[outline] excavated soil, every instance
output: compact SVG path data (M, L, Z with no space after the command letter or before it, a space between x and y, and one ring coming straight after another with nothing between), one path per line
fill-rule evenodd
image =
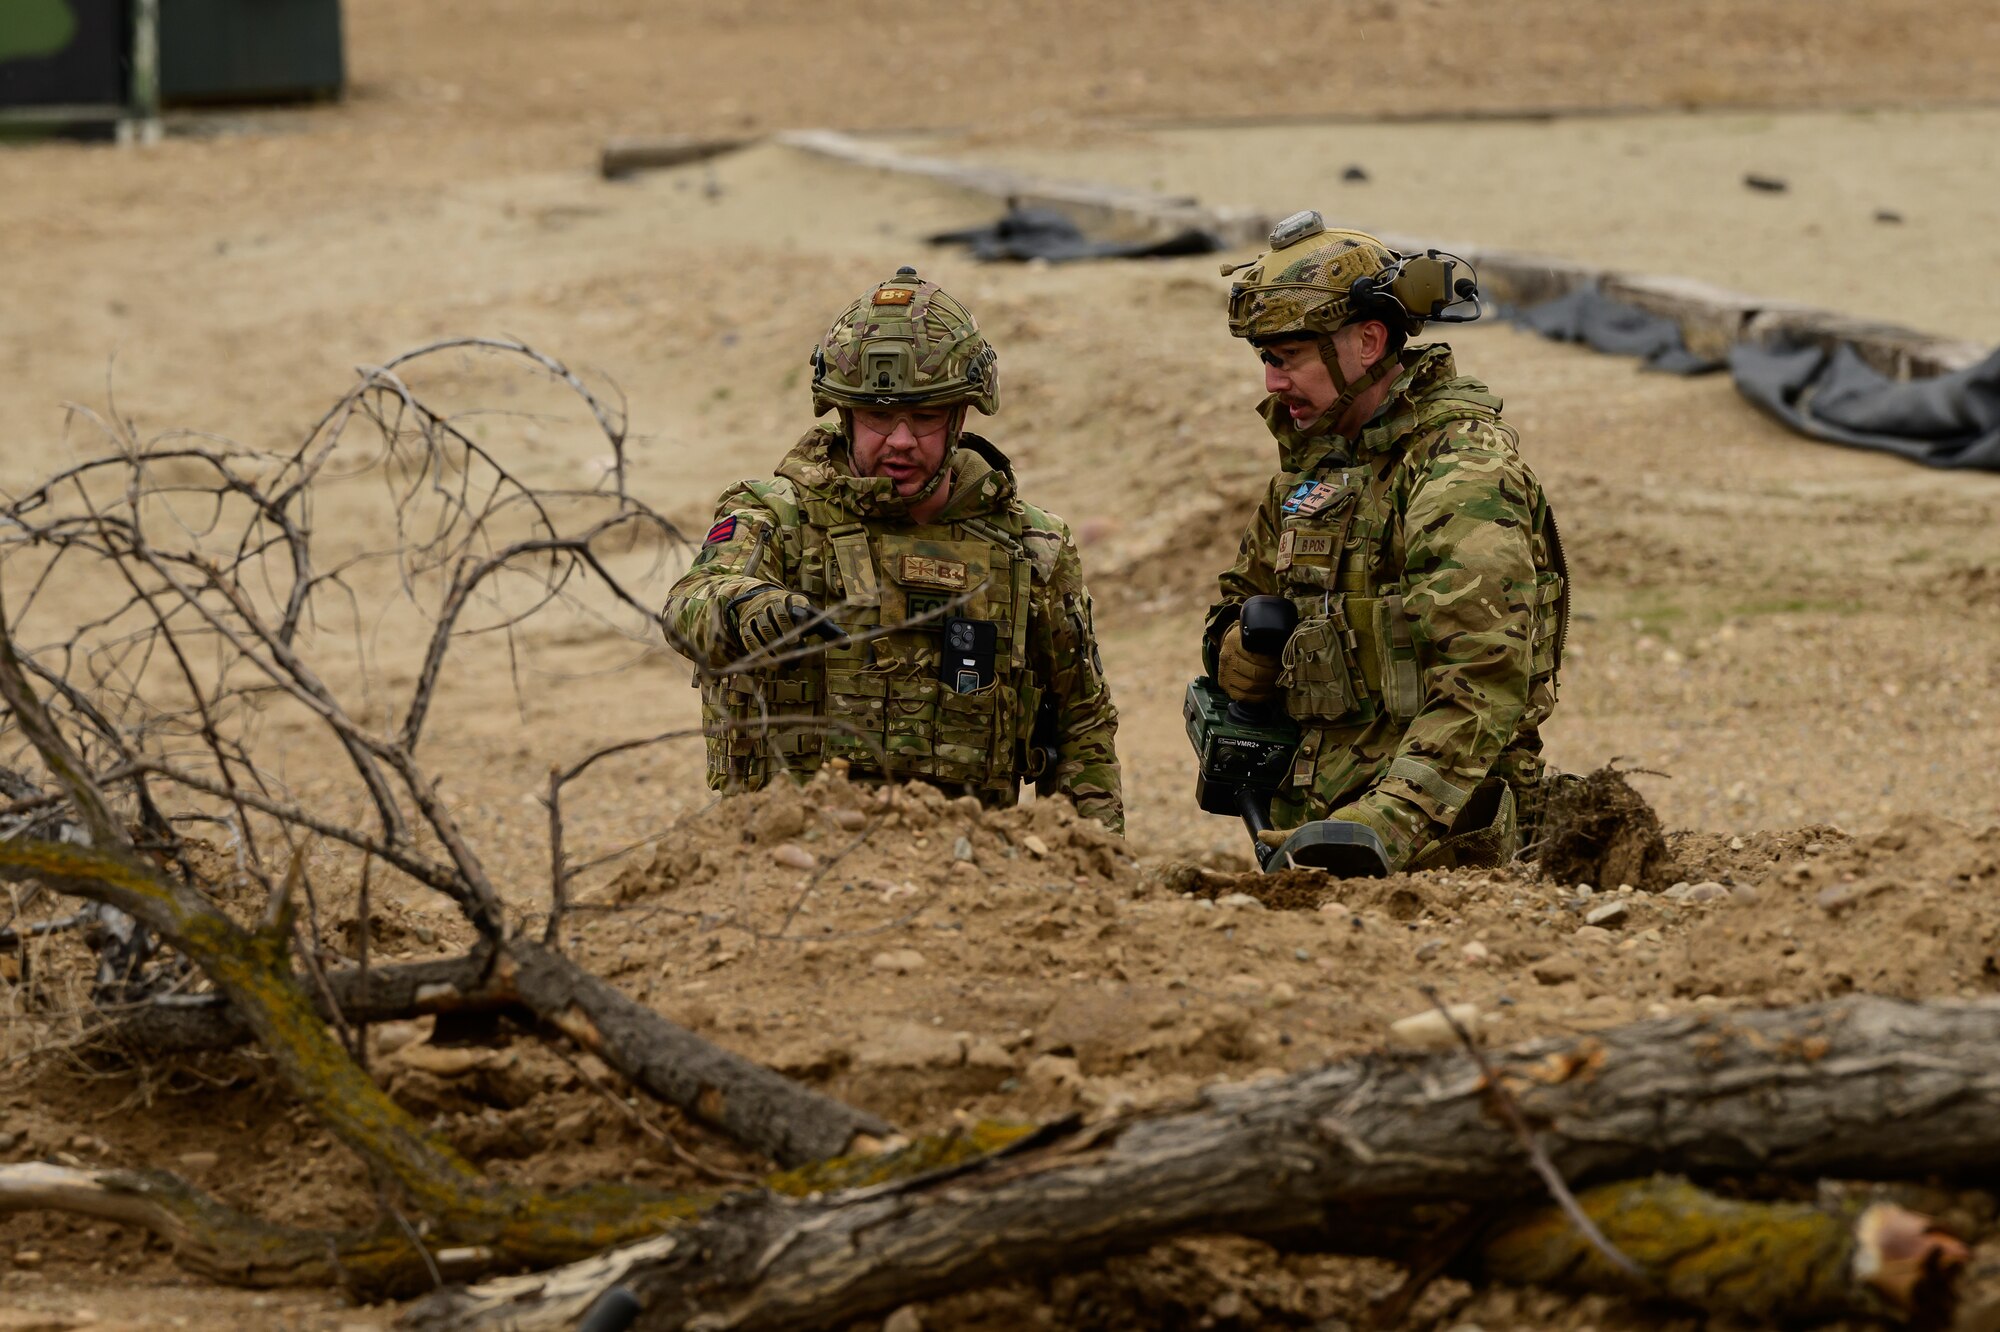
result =
M634 489L695 533L724 483L766 471L806 423L803 354L829 314L898 262L917 261L971 304L1002 352L1006 409L989 431L1080 536L1120 713L1132 837L1121 844L1051 801L999 813L838 780L715 804L688 744L605 763L569 797L568 845L580 860L647 838L648 848L580 876L562 944L625 990L712 1038L916 1130L970 1116L1096 1115L1378 1047L1432 986L1496 1043L1694 1009L1794 1003L1852 993L1975 997L2000 990L2000 797L1991 781L2000 679L2000 483L1800 441L1754 415L1723 382L1669 380L1494 326L1455 335L1462 365L1496 384L1561 515L1579 597L1549 756L1594 782L1560 874L1443 872L1358 882L1253 874L1241 829L1191 810L1192 766L1178 713L1204 606L1269 466L1254 365L1223 332L1212 262L986 269L921 247L925 233L989 219L993 201L813 162L773 146L616 184L595 178L594 151L610 132L736 132L798 123L950 132L945 148L1261 205L1292 184L1332 211L1363 198L1376 225L1417 232L1455 221L1416 202L1445 194L1532 249L1602 239L1607 257L1740 286L1769 271L1790 297L1991 337L1991 300L1857 271L1854 255L1895 236L1940 254L1968 294L2000 289L1962 173L1991 140L1989 113L1897 111L1856 140L1900 167L1892 200L1840 179L1842 106L1914 106L1992 85L2000 46L1987 5L1933 5L1913 31L1903 5L1386 2L1113 10L1095 3L952 9L599 5L354 0L347 6L355 95L339 107L226 115L142 155L50 144L0 152L0 228L10 284L0 311L0 483L13 491L103 441L100 422L212 432L266 448L297 441L361 365L444 333L517 334L621 389L631 420ZM0 1158L167 1166L264 1217L329 1226L371 1214L365 1173L291 1105L252 1051L138 1067L71 1039L86 982L72 941L0 959ZM547 909L547 770L612 740L688 727L696 714L685 665L596 625L559 622L508 651L473 640L449 675L424 755L525 928ZM442 1045L427 1021L375 1029L370 1064L386 1088L498 1175L555 1186L602 1177L689 1188L760 1163L519 1034ZM972 1294L912 1312L930 1328L1340 1326L1396 1275L1374 1264L1281 1256L1240 1241L1185 1241L1078 1276ZM0 1327L381 1327L394 1315L322 1292L246 1294L186 1278L145 1238L103 1222L0 1218ZM1405 110L1501 112L1556 105L1672 109L1674 116L1511 126L1456 150L1520 173L1470 189L1448 155L1388 154L1396 135L1246 129L1189 157L1169 120ZM424 385L462 413L537 482L587 485L603 474L604 441L542 388L468 360ZM435 896L378 872L370 923L356 921L356 867L322 848L313 863L326 961L415 959L462 949L470 933ZM1702 1321L1622 1302L1440 1284L1418 1310L1422 1325L1680 1329ZM1749 225L1732 157L1675 148L1727 138L1794 147L1815 172ZM274 724L274 778L341 818L325 748ZM321 498L324 539L358 551L390 531L377 496L344 484ZM1624 157L1680 212L1653 217L1596 165ZM1289 49L1375 50L1292 77L1267 36L1282 19ZM1770 125L1680 114L1722 105L1836 110ZM1374 170L1374 195L1330 192L1350 158ZM1993 1209L1959 1194L1952 1217L1981 1239ZM1856 218L1893 203L1908 226Z

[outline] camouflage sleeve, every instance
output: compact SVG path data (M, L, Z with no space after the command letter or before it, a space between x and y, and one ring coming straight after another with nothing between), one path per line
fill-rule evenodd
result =
M1081 812L1121 836L1124 831L1121 773L1114 745L1118 718L1104 672L1095 633L1092 602L1084 582L1080 555L1069 531L1060 519L1052 519L1061 540L1052 576L1042 591L1040 611L1047 630L1033 639L1040 682L1057 700L1057 784Z
M722 495L705 542L686 572L674 584L661 614L669 644L699 667L719 670L744 655L728 611L731 603L750 591L769 585L785 585L786 575L779 516L743 482Z
M1433 440L1419 466L1406 511L1405 608L1410 618L1424 689L1424 703L1408 727L1396 756L1374 793L1414 808L1442 827L1450 824L1514 733L1528 703L1533 616L1532 485L1515 449L1513 432L1503 424L1458 421Z
M1287 488L1282 479L1271 486L1241 538L1236 562L1219 576L1220 599L1209 610L1203 630L1203 671L1213 678L1221 637L1237 617L1241 603L1252 596L1278 593L1279 589L1274 568L1279 537L1279 497Z

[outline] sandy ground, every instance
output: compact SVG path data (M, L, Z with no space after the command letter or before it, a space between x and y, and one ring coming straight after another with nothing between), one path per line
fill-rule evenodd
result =
M593 878L575 947L662 1009L913 1126L976 1113L1093 1110L1363 1048L1412 1007L1419 973L1486 1007L1496 1039L1702 1003L1787 1002L1857 989L1946 994L1990 989L1976 902L1990 884L1996 804L2000 478L1942 474L1797 439L1758 417L1723 382L1669 380L1495 326L1456 335L1462 365L1498 387L1565 522L1581 611L1550 750L1579 770L1618 756L1665 775L1636 779L1681 838L1684 879L1748 889L1701 905L1638 898L1618 939L1576 938L1575 888L1451 876L1402 880L1324 912L1205 907L1160 876L1173 860L1241 861L1240 831L1188 813L1193 771L1177 713L1202 608L1269 462L1253 362L1224 334L1212 262L990 269L921 247L927 231L986 218L990 203L765 149L611 185L591 169L605 133L822 124L955 130L954 152L1236 203L1288 207L1696 277L1973 337L1999 338L1988 111L1619 117L1464 128L1132 129L1134 119L1587 105L1828 107L1941 101L1990 84L2000 44L1985 6L1937 6L1913 33L1900 5L1669 5L1380 3L1283 11L1312 50L1359 30L1397 78L1335 60L1278 96L1267 6L1171 6L1134 25L1087 6L1020 5L913 18L902 9L561 6L350 4L355 97L340 107L236 117L143 154L44 145L0 153L0 484L14 490L102 440L72 401L148 434L188 427L268 448L295 442L362 364L454 332L519 335L624 392L636 492L694 531L727 480L764 472L805 425L804 353L831 313L898 263L915 261L971 303L1001 350L1006 403L989 432L1017 459L1024 489L1082 531L1122 725L1132 837L1123 856L1066 827L907 810L820 891L795 942L754 941L798 897L752 807L694 817L645 875ZM505 661L471 653L455 671L427 754L522 912L538 910L546 856L537 792L552 761L693 718L683 665L634 651L618 634L551 633L516 698ZM241 1170L187 1167L236 1202L319 1223L365 1208L357 1173L244 1062L144 1081L45 1070L0 1092L12 1159L58 1151L131 1164L246 1143ZM237 1296L190 1288L138 1237L27 1217L0 1222L0 1253L44 1255L0 1273L0 1302L118 1326L339 1326L380 1320L317 1296ZM684 1183L644 1137L552 1061L518 1046L519 1076L396 1066L397 1092L498 1168L552 1183L620 1172ZM489 442L544 484L597 478L603 438L533 383L469 362L428 384L454 408L527 408L486 420ZM705 805L693 752L610 770L572 824L578 848L610 847ZM1520 1299L1465 1314L1487 1326L1655 1326L1630 1310ZM389 887L381 911L392 952L450 947L457 927L421 894ZM365 545L388 530L374 492L351 485L325 497L332 539ZM352 808L313 749L279 727L289 781L331 810ZM1291 1292L1325 1316L1352 1307L1354 1275L1319 1275ZM888 50L910 66L862 99L843 72ZM775 835L826 853L824 792ZM1813 904L1830 883L1889 884L1838 916ZM1027 1313L1006 1302L935 1313L939 1327ZM1790 176L1790 193L1752 196L1737 181L1746 169ZM938 865L966 836L978 877ZM904 947L926 958L905 973L874 960ZM1350 160L1370 169L1365 187L1335 182ZM1920 270L1886 243L1944 258ZM1060 868L1024 849L1032 826ZM983 78L952 82L977 51Z
M1110 182L1279 214L1314 206L1337 223L1442 242L1469 241L1634 272L1692 277L1752 295L1810 304L1985 344L2000 343L2000 288L1944 277L1959 256L1981 264L2000 221L2000 188L1993 181L2000 110L1921 112L1867 109L1812 112L1723 112L1524 121L1382 125L1276 125L1247 134L1240 128L1102 131L1053 143L1030 132L910 138L911 144L1056 178ZM1749 175L1784 182L1782 192L1753 189L1742 182ZM1365 181L1342 179L1350 167L1361 167Z

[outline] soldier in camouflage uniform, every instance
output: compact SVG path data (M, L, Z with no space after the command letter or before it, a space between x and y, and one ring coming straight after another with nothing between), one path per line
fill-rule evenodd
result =
M998 409L996 355L962 305L907 267L847 308L811 355L815 414L837 409L839 423L816 426L784 457L774 479L743 481L723 494L699 557L674 587L663 614L672 643L696 664L708 742L708 781L717 790L756 789L782 770L802 778L828 759L844 759L855 778L921 779L997 806L1013 805L1024 779L1071 797L1079 810L1115 832L1124 830L1120 777L1114 746L1117 715L1104 677L1077 548L1064 520L1019 499L1010 463L992 443L960 430L968 405L990 416Z
M1259 409L1279 445L1280 466L1246 532L1205 626L1205 667L1231 697L1252 704L1279 698L1304 735L1285 785L1273 802L1272 821L1281 830L1315 819L1346 820L1375 831L1393 868L1496 863L1511 857L1533 833L1546 782L1539 727L1554 706L1569 598L1555 519L1496 397L1479 380L1458 376L1447 344L1404 345L1426 318L1476 318L1476 291L1445 255L1400 256L1365 234L1326 229L1316 212L1287 218L1230 290L1230 330L1259 349L1269 395ZM1260 593L1286 596L1300 617L1280 659L1248 652L1235 624L1242 601Z

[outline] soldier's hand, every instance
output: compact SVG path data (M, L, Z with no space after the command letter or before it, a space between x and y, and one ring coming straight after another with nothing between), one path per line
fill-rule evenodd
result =
M835 643L845 638L841 630L803 595L773 585L742 595L730 605L737 636L747 651L757 653L768 652L785 645L795 645L809 637Z
M1233 701L1249 704L1262 704L1274 698L1281 662L1276 658L1252 652L1243 644L1240 625L1233 624L1227 629L1219 647L1215 681Z

